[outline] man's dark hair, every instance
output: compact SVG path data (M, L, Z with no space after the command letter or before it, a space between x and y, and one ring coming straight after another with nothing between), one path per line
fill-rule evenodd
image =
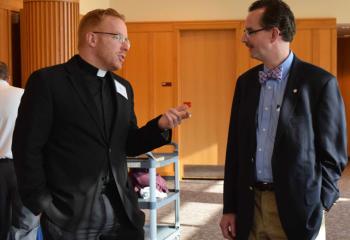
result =
M288 42L292 41L296 31L295 28L295 22L294 15L290 8L286 3L281 0L256 0L249 8L249 12L259 9L264 8L265 10L260 20L261 26L267 29L272 29L270 28L277 27L281 31L281 35L283 40Z
M0 79L7 80L8 80L9 75L8 74L8 68L6 64L4 62L0 61Z

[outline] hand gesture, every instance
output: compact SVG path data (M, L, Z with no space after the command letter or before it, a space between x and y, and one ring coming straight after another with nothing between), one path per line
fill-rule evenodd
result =
M189 111L187 110L189 109L188 105L184 104L175 108L171 108L162 115L158 122L159 127L162 129L170 129L175 127L181 124L182 120L192 117Z

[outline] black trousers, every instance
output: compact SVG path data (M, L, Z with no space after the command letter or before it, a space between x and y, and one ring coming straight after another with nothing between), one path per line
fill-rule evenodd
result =
M99 211L99 215L95 215L95 219L92 219L93 222L89 228L78 229L74 232L70 232L57 225L44 214L41 216L41 224L44 240L144 240L144 233L143 229L136 229L129 220L122 205L117 189L114 183L112 184L108 184L105 189L100 195L97 202L91 210L92 211Z
M11 223L11 217L12 213L11 209L12 201L15 196L14 192L17 191L16 184L16 177L14 171L13 164L10 159L0 159L0 240L6 239Z
M36 239L37 230L39 226L39 216L35 216L30 210L24 207L20 199L17 186L17 181L13 163L13 159L9 159L0 159L0 240L5 240L8 236L11 239Z

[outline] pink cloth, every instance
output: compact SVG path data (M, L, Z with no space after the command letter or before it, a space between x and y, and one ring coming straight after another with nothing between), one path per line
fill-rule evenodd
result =
M129 171L129 175L134 188L135 192L139 192L141 188L143 188L149 186L149 174L148 169L140 168L133 168ZM166 185L166 180L158 174L156 174L156 189L157 189L162 192L169 192L169 191Z

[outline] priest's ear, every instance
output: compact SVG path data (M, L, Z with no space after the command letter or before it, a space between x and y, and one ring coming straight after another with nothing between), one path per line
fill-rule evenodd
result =
M85 38L87 45L89 45L91 47L95 47L97 43L98 39L97 34L93 32L88 32L85 34Z

